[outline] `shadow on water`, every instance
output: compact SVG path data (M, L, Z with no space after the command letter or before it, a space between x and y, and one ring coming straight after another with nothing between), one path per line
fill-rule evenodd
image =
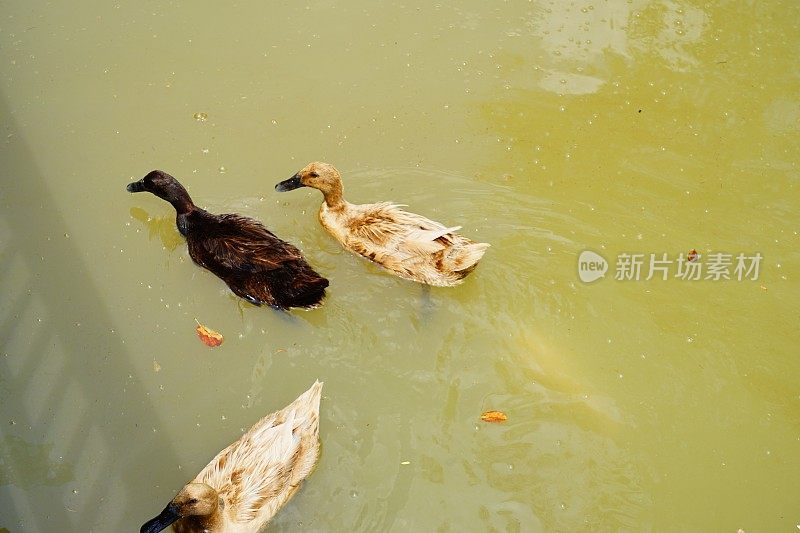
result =
M1 98L0 113L6 136L0 148L4 177L0 189L0 260L0 286L4 295L0 310L0 406L0 531L52 531L123 530L139 526L128 522L147 517L151 510L138 508L134 486L153 486L158 475L145 456L154 449L171 464L178 463L175 450L164 446L157 409L144 386L136 379L135 350L128 350L115 332L112 312L92 277L93 271L72 240L50 236L63 236L66 223L61 210L69 208L52 195L32 149L27 145L6 101Z

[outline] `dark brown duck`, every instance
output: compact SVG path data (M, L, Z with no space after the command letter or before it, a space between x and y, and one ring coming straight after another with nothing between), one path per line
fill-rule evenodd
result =
M149 192L171 203L177 212L176 223L179 231L186 238L189 254L193 261L221 278L236 295L256 305L268 305L280 309L292 307L312 307L318 305L323 298L329 282L313 270L296 247L277 237L256 220L235 214L212 214L194 205L187 191L174 177L160 170L154 170L138 181L129 184L126 189L130 192Z

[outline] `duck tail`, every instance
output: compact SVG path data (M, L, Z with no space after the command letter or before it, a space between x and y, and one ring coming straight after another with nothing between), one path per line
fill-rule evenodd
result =
M296 418L293 424L293 433L304 442L300 445L310 453L302 454L293 469L291 483L297 485L314 470L319 453L319 415L321 395L323 383L317 380L310 388L294 401L290 408L296 409Z
M294 401L299 411L313 415L312 419L319 416L321 393L324 383L317 380L312 386Z
M325 278L317 275L313 277L307 276L297 279L292 288L280 304L285 307L296 307L309 308L317 306L321 303L325 295L325 289L329 286L329 281Z
M487 243L471 243L465 246L453 250L457 253L451 254L449 258L451 263L452 271L457 272L469 273L475 268L487 249L491 245Z

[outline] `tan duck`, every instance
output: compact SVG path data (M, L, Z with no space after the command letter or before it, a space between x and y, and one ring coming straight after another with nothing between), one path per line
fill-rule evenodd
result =
M307 166L291 178L276 185L276 190L282 192L305 186L318 189L324 194L324 200L319 213L321 224L347 249L379 264L399 277L434 286L452 286L461 283L464 277L473 271L490 245L486 243L477 243L456 233L460 226L448 227L419 215L402 210L403 206L387 202L356 205L343 200L341 177L337 169L328 163L315 162Z
M190 482L179 492L159 515L145 523L139 533L157 533L172 524L176 533L257 533L295 493L316 464L319 450L318 430L319 426L319 411L322 383L317 381L313 386L285 408L261 419L240 438L222 451Z

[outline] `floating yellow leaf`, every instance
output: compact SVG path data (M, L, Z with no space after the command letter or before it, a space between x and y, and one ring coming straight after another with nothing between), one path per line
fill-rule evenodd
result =
M159 372L161 369L161 365L155 360L153 360L153 368L154 372Z
M498 411L486 411L480 417L482 421L487 422L503 422L507 420L507 416L505 413Z
M210 347L215 347L221 345L224 339L223 335L201 324L195 319L197 323L196 331L198 336L203 343Z

